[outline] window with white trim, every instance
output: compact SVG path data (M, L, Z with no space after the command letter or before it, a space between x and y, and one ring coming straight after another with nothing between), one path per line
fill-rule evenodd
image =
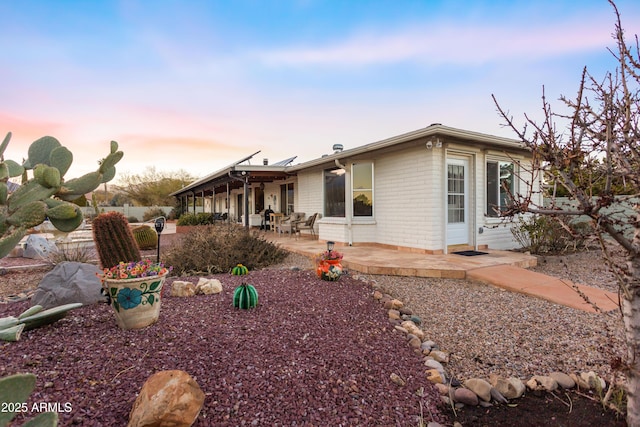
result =
M486 201L487 199L486 214L489 217L498 217L500 212L507 208L510 203L512 195L515 194L515 166L513 162L503 161L487 161L486 166Z
M363 163L354 163L352 166L352 192L353 214L354 217L373 217L373 165L370 161Z
M334 168L336 169L324 170L324 217L345 217L345 170L341 168Z

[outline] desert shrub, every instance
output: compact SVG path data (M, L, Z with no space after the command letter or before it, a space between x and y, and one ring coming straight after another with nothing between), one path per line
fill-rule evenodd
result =
M56 265L65 262L71 262L90 263L97 258L93 249L89 246L78 244L68 244L66 245L61 245L58 250L50 253L47 257L47 259L51 264Z
M131 223L135 223L139 222L138 218L134 216L128 216L127 219L128 222Z
M144 222L160 217L166 217L164 210L158 207L152 207L148 209L143 213L143 220Z
M512 228L511 231L514 237L524 250L528 250L533 254L556 254L583 249L588 238L592 231L591 225L587 222L571 222L564 216L551 217L549 216L533 216L522 220L519 225Z
M187 213L180 216L177 223L178 226L183 226L206 225L210 225L214 223L213 214L209 213Z
M228 272L240 262L251 270L262 268L281 261L286 255L286 251L267 241L256 231L250 231L232 224L217 224L197 228L184 234L179 245L171 247L163 257L165 264L172 265L175 273L181 275L224 273Z

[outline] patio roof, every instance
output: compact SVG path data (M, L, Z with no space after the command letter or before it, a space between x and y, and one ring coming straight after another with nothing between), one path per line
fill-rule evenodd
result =
M195 193L209 195L216 193L226 192L227 188L234 189L243 187L243 181L248 178L248 184L278 181L288 178L290 175L286 170L288 166L297 156L294 156L272 164L250 165L249 161L261 151L258 151L241 159L186 186L170 195L178 197L182 195L193 194Z

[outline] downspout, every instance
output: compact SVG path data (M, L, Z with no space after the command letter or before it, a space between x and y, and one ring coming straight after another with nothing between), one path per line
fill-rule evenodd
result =
M348 237L348 245L351 246L353 245L352 216L353 216L352 209L352 203L347 203L347 189L345 189L345 215L347 223ZM345 165L341 164L339 159L335 159L335 165L340 168L345 170L345 173L348 173L349 181L349 187L351 187L351 176L350 172Z
M229 182L227 182L226 185L226 204L227 222L230 222L230 193Z
M249 207L248 180L249 178L247 174L244 179L238 178L232 175L231 171L227 173L229 177L237 181L243 182L244 202L244 225L247 230L249 229Z

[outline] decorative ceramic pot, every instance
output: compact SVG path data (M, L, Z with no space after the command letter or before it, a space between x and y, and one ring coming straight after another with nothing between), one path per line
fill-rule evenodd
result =
M328 260L320 261L317 266L316 270L317 276L323 280L332 281L338 281L343 271L340 258L333 260Z
M118 326L123 329L140 329L152 324L158 319L161 305L161 291L167 274L161 275L119 280L113 279L103 279L103 285L108 293Z

